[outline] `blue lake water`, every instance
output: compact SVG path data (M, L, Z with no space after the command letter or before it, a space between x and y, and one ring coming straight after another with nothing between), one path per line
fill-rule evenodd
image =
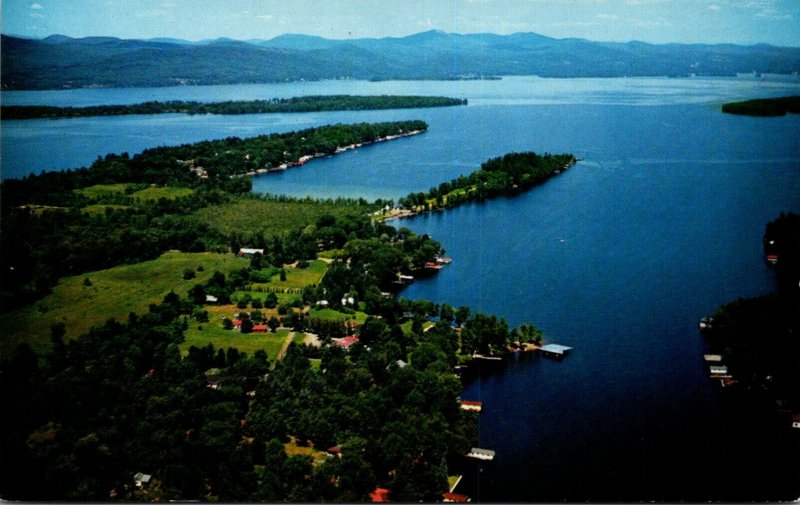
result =
M765 294L774 288L772 271L764 265L760 243L765 223L784 211L800 211L800 116L753 118L721 114L718 105L728 100L800 93L797 79L559 79L511 78L500 81L371 83L346 81L268 85L122 90L89 90L3 93L3 103L78 105L176 99L212 100L264 98L310 94L433 94L469 98L470 106L439 109L233 116L138 116L2 122L2 177L15 177L43 169L60 169L87 164L98 155L212 138L279 132L337 122L423 118L431 126L427 133L311 162L300 168L254 178L254 191L299 195L398 198L476 169L483 160L511 151L572 152L584 161L529 193L396 223L440 240L455 262L434 278L414 283L403 295L470 307L506 317L512 325L534 321L548 340L573 346L573 354L558 362L525 355L513 357L503 366L477 372L465 381L464 398L484 401L480 424L481 446L497 450L496 461L469 469L463 490L484 501L786 500L800 497L800 441L772 428L767 410L736 408L708 380L702 360L705 345L696 328L698 319L737 297Z

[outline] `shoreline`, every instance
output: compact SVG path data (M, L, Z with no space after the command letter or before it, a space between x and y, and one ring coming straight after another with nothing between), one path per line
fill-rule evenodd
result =
M244 173L231 175L230 178L239 177L254 177L274 173L282 172L290 168L300 167L313 160L320 158L331 157L349 151L379 143L417 135L425 133L428 129L421 129L379 137L374 140L352 144L344 146L338 146L333 153L314 153L301 156L295 161L290 161L284 160L278 167L264 168ZM194 173L201 179L207 179L208 175L205 167L198 167L191 163L185 161L190 171Z
M391 209L388 215L377 216L373 213L373 219L384 222L402 219L412 218L429 214L435 212L442 212L469 203L480 202L480 200L467 200L453 205L443 204L440 206L433 206L428 203L428 208L419 210L415 209L402 209L398 207ZM571 168L584 159L578 158L573 158L573 160L567 163L561 168L555 171L544 180L517 194L505 195L497 195L500 196L512 197L526 192Z
M336 150L332 153L316 153L302 156L296 161L285 161L276 167L248 172L241 175L250 177L272 173L282 172L288 169L302 166L315 159L335 156L342 153L379 143L417 135L425 132L427 130L411 130L413 131L395 134L384 137L379 137L372 141L363 142L344 146L337 146Z

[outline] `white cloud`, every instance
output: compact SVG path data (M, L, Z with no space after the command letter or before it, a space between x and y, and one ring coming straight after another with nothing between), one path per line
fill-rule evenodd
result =
M598 14L594 17L597 19L604 20L619 20L619 15L600 13L602 14Z
M767 8L769 9L764 9L760 11L756 15L757 17L769 19L774 20L785 20L792 19L792 16L789 14L782 14L775 9Z
M43 9L43 6L39 3L33 3L32 5L31 3L30 9L37 10L39 10Z
M272 15L259 15L255 17L260 20L267 21L274 19L274 16Z
M720 6L715 4L712 4L707 7L707 10L717 12L721 10L721 8Z

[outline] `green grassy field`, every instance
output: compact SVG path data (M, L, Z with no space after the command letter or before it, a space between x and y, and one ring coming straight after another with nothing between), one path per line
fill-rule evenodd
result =
M117 184L101 184L73 190L74 192L86 197L97 200L111 195L124 194L130 185L126 183L121 183Z
M312 309L309 313L309 317L333 321L339 321L343 322L347 320L354 320L362 324L364 323L367 317L366 313L360 311L356 311L355 314L348 314L331 309L325 308L327 309Z
M192 323L185 333L185 340L181 347L182 352L187 353L189 348L193 345L197 347L204 347L210 343L216 347L226 349L233 347L251 356L258 350L265 350L270 360L275 360L290 330L280 329L275 333L255 333L243 334L238 331L223 329L219 319L212 320L207 323L200 323L202 330L198 330L198 324Z
M105 214L106 209L121 210L129 209L130 207L125 205L107 204L94 204L82 208L81 210L86 213L91 214Z
M151 201L163 198L171 200L192 195L195 191L189 188L175 187L160 187L156 186L144 187L140 184L118 183L120 184L101 184L73 190L77 193L93 200L100 201L107 198L129 193L132 198L144 201ZM137 188L144 188L137 191L132 191Z
M260 230L267 233L277 233L289 231L316 223L319 218L326 214L332 215L338 218L345 215L366 214L375 210L376 205L362 205L318 203L310 201L288 202L268 201L250 197L244 197L233 202L204 208L199 210L195 215L203 222L223 233L229 233L242 230Z
M50 328L53 323L62 322L66 325L66 338L73 338L85 332L93 326L101 324L111 318L124 321L130 312L141 313L147 311L149 304L158 303L172 290L183 297L194 284L207 282L216 270L226 273L249 265L248 260L228 254L167 252L158 259L136 264L121 266L62 279L48 296L32 305L4 314L0 318L0 352L5 353L19 342L28 342L35 351L45 350L50 345ZM183 280L184 269L197 269L201 264L205 271L197 271L195 279ZM91 286L84 286L84 278L90 279Z
M159 187L151 186L151 187L135 192L131 196L132 198L146 201L157 200L164 198L170 200L190 196L195 193L194 189L177 187Z

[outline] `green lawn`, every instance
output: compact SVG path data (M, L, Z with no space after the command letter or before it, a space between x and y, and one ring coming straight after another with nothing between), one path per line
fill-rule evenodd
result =
M325 309L312 309L309 313L309 317L318 318L324 320L339 321L343 322L347 320L354 320L362 324L364 323L367 317L366 313L360 311L356 311L355 314L348 314L327 308Z
M124 321L130 312L142 313L147 311L149 304L158 303L172 290L184 297L190 288L198 283L205 283L216 270L226 273L248 265L248 260L229 254L167 252L158 259L136 264L121 266L62 279L48 296L33 304L0 316L0 350L4 353L20 342L28 342L36 352L49 348L50 330L52 323L61 322L66 324L67 338L75 337L111 318ZM204 271L197 271L195 279L183 280L183 271L188 268L195 269L202 264ZM90 279L91 286L84 286L84 278Z
M185 197L192 195L195 191L189 188L175 187L161 187L151 186L151 187L135 192L131 196L132 198L146 201L157 200L164 198L170 200Z
M200 220L216 230L226 234L243 230L260 231L268 233L277 233L289 231L315 224L319 218L326 214L336 216L367 214L376 209L376 205L365 205L322 203L311 201L293 201L285 202L264 200L253 197L241 197L233 202L207 207L199 210L195 214Z
M274 287L297 288L301 289L307 286L319 284L328 269L328 264L320 260L314 260L309 262L308 268L289 268L285 269L286 273L286 280L281 282L279 273L273 276L270 285Z
M124 194L130 185L127 183L121 183L117 184L101 184L73 190L74 192L92 199L99 199L111 195Z
M138 184L121 183L117 184L101 184L73 190L77 193L93 200L99 201L111 197L124 194L137 188L143 188L130 194L131 197L143 201L148 201L157 200L161 198L170 199L174 199L189 196L193 194L194 190L189 188L175 187L161 187L155 186L143 187L147 185Z
M194 321L185 333L185 340L180 349L186 354L191 346L204 347L210 343L216 347L226 349L230 347L236 348L240 351L246 352L251 356L257 351L262 349L266 351L271 361L275 359L289 333L287 329L280 329L275 333L254 333L244 334L234 330L226 330L222 328L221 321L212 319L209 323L200 323L202 330L198 330L198 324Z
M125 210L131 208L125 205L107 204L94 204L82 208L81 210L86 213L91 214L105 214L106 209L121 210Z

